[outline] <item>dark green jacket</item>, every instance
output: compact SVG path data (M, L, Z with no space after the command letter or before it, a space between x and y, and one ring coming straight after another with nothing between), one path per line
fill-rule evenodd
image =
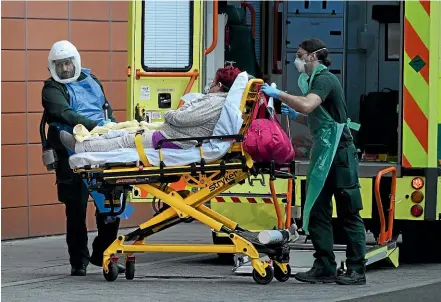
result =
M47 123L57 122L75 127L78 123L84 125L90 132L99 122L91 120L72 110L69 103L69 97L67 88L64 84L57 82L51 77L44 82L44 86L42 90L42 104L47 114ZM105 101L109 104L108 111L108 117L112 122L116 122L116 121L113 115L113 111L110 105L107 101L106 96L104 95ZM104 90L101 83L92 73L91 76L100 86L104 94ZM86 78L86 74L81 73L78 80L82 80Z

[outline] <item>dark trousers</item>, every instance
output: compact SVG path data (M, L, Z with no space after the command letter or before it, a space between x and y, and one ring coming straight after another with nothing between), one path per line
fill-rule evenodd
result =
M98 233L92 244L93 251L91 256L89 256L88 243L88 237L86 223L86 216L89 196L87 187L78 175L73 173L69 166L67 157L60 157L56 171L57 179L57 188L59 201L65 204L67 221L66 230L66 239L71 265L75 267L83 264L87 266L90 262L95 265L101 266L104 252L108 247L117 237L117 236L120 221L118 217L115 222L106 223L106 218L101 216L96 215L96 221Z
M67 223L66 228L66 240L68 248L68 252L70 257L70 264L75 267L79 266L83 264L87 266L89 262L100 267L102 264L103 254L110 244L116 239L119 226L119 218L117 218L115 222L110 223L106 223L104 217L96 216L96 221L98 233L92 244L93 251L91 256L90 256L87 244L88 244L88 236L86 224L87 202L82 202L79 198L77 202L71 202L65 203Z
M314 255L315 259L314 266L323 269L326 273L333 274L336 272L336 263L333 248L332 205L332 196L335 197L337 215L347 236L346 263L348 270L353 270L359 273L364 273L365 269L366 237L364 223L359 213L362 208L362 202L358 177L358 171L359 167L357 154L354 144L347 146L342 146L338 148L329 173L324 186L311 211L309 225L310 238L316 251Z
M115 222L110 223L106 223L106 218L101 216L96 216L96 221L98 233L92 244L93 251L91 257L88 248L88 236L86 224L86 217L89 195L87 187L78 174L73 173L68 161L69 155L59 139L59 130L55 127L49 127L48 132L48 139L51 145L57 152L58 160L56 172L57 193L59 201L65 204L66 222L66 239L70 260L70 264L75 267L83 264L87 266L89 262L95 265L101 266L104 252L108 247L117 237L120 220L118 217Z

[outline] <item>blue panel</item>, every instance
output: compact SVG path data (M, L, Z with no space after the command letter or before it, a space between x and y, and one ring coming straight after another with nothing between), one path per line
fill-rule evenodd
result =
M342 86L343 84L342 78L343 76L343 55L341 54L329 54L328 57L331 61L331 66L328 67L329 71L335 75L339 80Z
M288 1L288 13L295 13L298 11L298 13L325 14L330 14L334 12L336 14L343 14L344 10L344 1L321 1L316 0L312 1Z
M348 114L351 119L355 120L359 118L359 113L360 99L361 95L365 93L365 79L366 75L365 56L364 54L348 54L347 56L346 85L345 89L346 93L345 96L347 104Z
M329 49L343 49L343 18L300 18L292 17L287 19L291 22L288 26L287 40L291 42L286 47L293 49L297 48L301 41L312 38L317 38L323 41Z

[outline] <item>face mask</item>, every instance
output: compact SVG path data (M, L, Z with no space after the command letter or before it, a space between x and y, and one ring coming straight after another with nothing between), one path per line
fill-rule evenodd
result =
M305 61L298 58L296 58L294 63L297 69L301 74L302 72L303 74L304 70Z
M311 56L319 51L326 49L327 48L321 48L307 55L305 60L302 60L298 58L295 59L295 65L297 69L300 73L304 72L311 73L314 68L313 65L314 61ZM306 63L306 58L309 61L307 62Z
M213 85L213 82L215 81L211 80L210 80L204 88L204 90L203 90L205 94L208 94L210 91Z

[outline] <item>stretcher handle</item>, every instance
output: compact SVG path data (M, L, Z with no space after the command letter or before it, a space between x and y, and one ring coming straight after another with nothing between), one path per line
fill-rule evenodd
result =
M275 1L274 4L274 18L273 35L274 39L273 48L273 72L274 74L278 74L282 72L279 68L278 70L277 60L278 50L279 45L278 36L278 15L279 5L284 1Z
M203 141L211 139L226 140L232 140L238 142L242 142L243 140L243 135L228 135L224 136L217 136L197 137L182 138L170 139L163 139L159 140L155 149L157 149L157 150L162 148L162 144L166 142L178 142L196 140L198 143L198 145L201 145Z
M377 206L379 212L380 222L380 231L378 239L378 244L384 244L384 243L392 240L393 225L395 208L396 184L397 172L395 167L389 167L378 172L375 182L375 194ZM390 204L388 212L388 227L386 232L386 222L381 199L380 192L380 184L382 176L388 173L392 173L392 178L390 200Z
M246 8L250 11L251 17L251 26L252 30L253 38L255 38L256 17L256 13L254 7L249 3L245 1L241 2L241 8Z
M213 29L213 35L212 42L209 48L205 49L205 53L204 51L205 56L206 56L214 50L217 44L218 40L218 0L213 0L213 17L212 15L213 21L212 27Z
M114 217L120 215L125 211L126 205L126 193L125 191L121 194L123 194L123 199L121 203L121 209L116 212L114 212L115 207L113 203L113 201L110 205L111 207L110 212L98 212L97 215L103 217L110 217L108 216Z

